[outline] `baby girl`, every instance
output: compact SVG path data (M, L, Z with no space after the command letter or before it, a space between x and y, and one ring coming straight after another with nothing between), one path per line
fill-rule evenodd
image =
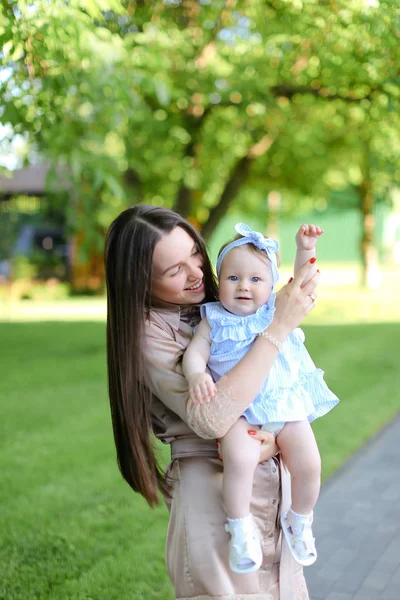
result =
M273 319L275 296L274 288L279 278L276 256L278 241L266 237L240 222L234 229L239 235L221 249L217 262L220 301L201 305L202 319L183 357L183 369L189 384L191 401L198 402L210 401L215 392L215 382L234 367L248 351L257 336L263 336L278 349L279 353L259 394L238 421L221 440L221 452L224 464L223 487L223 498L228 520L226 529L231 535L229 563L231 570L237 573L249 573L260 568L262 561L262 548L250 512L250 504L254 472L260 457L259 442L248 435L248 431L260 428L272 432L292 478L292 505L289 511L281 516L281 525L292 555L299 564L307 566L315 562L317 555L311 527L314 507L320 491L320 456L310 422L331 410L340 401L329 389L323 379L323 371L316 368L304 345L304 335L301 329L295 329L282 344L270 335L267 329ZM315 248L322 229L313 225L302 225L296 236L297 249L294 273L307 261L315 263ZM211 374L206 373L207 366Z

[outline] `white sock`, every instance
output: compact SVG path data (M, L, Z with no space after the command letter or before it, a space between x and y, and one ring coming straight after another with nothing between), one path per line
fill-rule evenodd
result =
M250 527L253 527L253 523L252 514L250 513L246 517L235 519L227 519L231 528L232 536L236 538L239 544L243 540L245 531L248 531ZM244 559L239 561L239 566L244 567L253 563L254 562L248 559Z
M302 515L295 512L290 508L288 512L288 518L293 534L297 536L301 535L303 531L305 524L309 523L310 519L314 513L312 512L306 515Z
M254 525L252 515L250 512L248 515L242 518L232 519L228 517L228 521L231 528L232 534L233 535L240 537L246 532L248 532L249 528L253 528Z

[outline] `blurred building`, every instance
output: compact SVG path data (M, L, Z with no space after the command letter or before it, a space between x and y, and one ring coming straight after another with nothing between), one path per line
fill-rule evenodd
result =
M0 177L0 277L7 279L14 277L32 277L43 280L55 277L61 280L69 280L70 262L69 245L66 234L65 204L53 200L52 195L57 196L57 190L63 198L66 190L65 178L61 177L52 186L48 187L49 166L42 164L11 171Z

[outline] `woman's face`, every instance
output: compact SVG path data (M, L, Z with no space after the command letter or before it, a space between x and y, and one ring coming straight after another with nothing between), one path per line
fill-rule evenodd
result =
M163 236L155 246L153 255L152 288L152 298L178 305L197 304L203 302L205 295L205 287L203 279L203 257L192 237L183 229L178 226L169 233Z

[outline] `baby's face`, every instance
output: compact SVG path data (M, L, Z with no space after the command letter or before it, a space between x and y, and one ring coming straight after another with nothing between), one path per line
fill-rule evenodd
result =
M234 314L241 316L246 316L254 313L267 302L272 291L272 274L269 260L267 256L252 249L247 243L229 251L222 263L219 280L219 288L220 300L225 309Z

